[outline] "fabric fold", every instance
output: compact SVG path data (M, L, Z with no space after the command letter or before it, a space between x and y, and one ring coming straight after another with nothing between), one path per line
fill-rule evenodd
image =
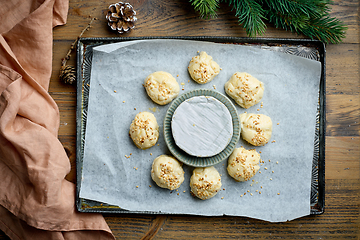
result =
M0 229L13 239L115 239L101 214L78 213L75 208L75 185L64 179L71 169L70 162L62 145L57 136L60 122L59 110L55 102L47 92L52 71L52 27L66 23L68 4L68 0L22 1L11 0L4 2L0 12L0 85ZM17 19L19 10L22 14L23 19Z

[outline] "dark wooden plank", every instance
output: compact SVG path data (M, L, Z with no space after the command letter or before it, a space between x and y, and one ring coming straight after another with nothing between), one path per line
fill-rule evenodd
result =
M326 94L329 95L330 94L343 95L347 94L352 95L359 95L360 87L360 77L359 73L360 59L360 44L345 44L333 45L331 44L326 46Z
M360 125L359 121L360 111L360 101L359 94L355 95L327 95L326 102L326 123L326 135L333 136L360 136Z
M326 83L327 103L326 160L326 206L324 215L304 217L290 222L276 224L240 217L214 217L155 215L106 215L105 218L117 239L176 239L196 239L207 238L238 239L242 238L257 239L359 239L359 193L360 189L359 150L359 102L359 60L359 0L334 0L331 15L345 22L349 28L343 45L327 45L327 79ZM204 20L199 18L187 0L168 1L164 0L139 0L131 2L137 11L139 20L131 34L120 35L110 31L106 24L104 16L107 6L116 1L104 1L90 0L86 1L70 0L68 24L54 28L53 70L49 90L59 107L60 113L59 138L69 157L72 168L66 179L75 182L75 149L76 133L75 118L76 100L75 87L66 85L60 82L58 77L61 60L65 55L69 47L89 21L89 15L99 18L90 30L85 33L83 37L110 37L173 36L225 36L246 37L245 33L239 25L233 11L223 3L217 19ZM304 38L268 25L265 37L290 38ZM10 239L0 230L0 240ZM75 64L75 52L69 62L70 66Z
M360 137L334 137L326 137L326 141L325 166L325 173L326 179L359 179L360 173L360 147ZM327 187L327 181L326 184Z
M209 217L191 216L159 215L155 217L144 215L121 215L118 217L105 217L109 225L117 239L139 239L142 237L150 237L152 232L157 231L155 239L240 239L244 238L249 239L351 239L357 239L359 232L357 222L359 215L359 210L357 204L359 193L359 179L327 179L326 198L326 209L324 215L308 216L284 223L270 223L258 220L242 217Z
M239 26L233 10L224 3L220 4L221 8L216 19L200 19L198 14L187 0L176 0L172 1L160 0L153 1L140 0L131 2L137 12L138 20L136 24L136 28L129 34L122 35L124 36L204 36L209 35L246 37L246 35L241 26ZM110 0L102 1L91 0L85 1L70 1L68 20L66 26L55 28L54 38L58 40L64 40L75 39L81 31L88 23L90 15L99 19L93 26L94 37L114 37L119 35L110 31L105 18L105 13L108 6L115 2ZM332 9L331 16L336 17L343 21L349 28L344 43L359 43L358 18L359 5L358 1L349 0L345 1L335 0ZM305 36L299 36L280 29L276 29L270 25L263 37L296 38L302 38Z
M60 137L61 136L65 135L66 136L75 136L76 134L76 93L70 92L71 93L61 92L54 92L50 93L52 98L54 99L57 104L59 108L60 120L60 125L58 133Z
M151 226L155 225L156 226L160 219L164 217L160 216L154 215L129 215L123 214L121 215L117 215L113 216L109 215L105 215L106 222L107 222L113 233L117 239L140 239L147 234L147 232L151 231L154 227Z
M359 1L355 0L341 1L343 0L335 0L331 6L331 12L330 16L332 17L336 17L338 19L342 21L348 26L348 30L346 32L346 38L342 41L345 43L359 43L360 39L359 30L359 17L358 17L360 6Z

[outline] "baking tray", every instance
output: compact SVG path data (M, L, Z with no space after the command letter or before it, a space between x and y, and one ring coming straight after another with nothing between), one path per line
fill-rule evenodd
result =
M137 212L124 210L119 207L79 197L81 182L85 136L91 71L93 48L100 45L126 41L153 39L174 39L215 42L215 43L234 44L249 45L272 51L277 51L312 59L321 62L321 74L319 94L319 101L316 119L313 160L312 173L310 203L310 215L322 214L324 212L325 200L325 126L326 121L325 116L325 75L326 65L325 58L326 52L325 45L321 42L316 40L298 39L257 38L216 37L133 37L131 38L80 38L77 47L77 98L76 121L77 132L76 145L76 166L77 172L76 201L77 211L82 212L113 213L129 213L152 214L157 214L157 212Z

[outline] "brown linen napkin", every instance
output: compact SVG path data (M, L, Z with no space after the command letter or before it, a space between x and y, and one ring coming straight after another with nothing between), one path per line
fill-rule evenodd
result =
M62 145L57 138L59 123L59 111L55 102L47 92L52 70L52 28L57 25L65 24L68 10L68 0L0 0L0 126L0 229L13 239L115 239L101 214L86 214L75 212L75 185L64 178L70 172L70 163Z

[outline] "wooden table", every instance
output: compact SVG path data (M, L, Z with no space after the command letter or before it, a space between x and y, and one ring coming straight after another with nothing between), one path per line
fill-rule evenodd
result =
M326 189L325 214L305 217L284 223L270 223L242 217L214 217L155 215L105 215L105 218L117 239L201 239L206 238L245 239L360 239L359 207L360 173L359 164L360 156L359 117L360 100L359 93L360 81L359 71L360 55L359 0L335 0L331 15L345 22L349 28L342 44L326 46L326 176ZM107 8L114 1L82 0L70 0L70 5L67 25L54 28L53 69L49 92L58 104L60 111L60 122L59 137L71 161L72 170L66 179L75 182L76 101L76 87L60 82L58 77L61 60L66 54L71 44L88 23L90 15L98 18L84 37L115 37L120 36L108 29L104 16ZM131 37L156 36L224 36L247 37L239 25L233 11L223 3L217 19L201 20L187 0L138 0L130 2L137 12L138 20L136 27L131 33L122 36ZM268 26L266 33L263 37L276 38L304 38L304 37ZM68 63L75 65L75 52ZM8 239L1 231L0 239Z

